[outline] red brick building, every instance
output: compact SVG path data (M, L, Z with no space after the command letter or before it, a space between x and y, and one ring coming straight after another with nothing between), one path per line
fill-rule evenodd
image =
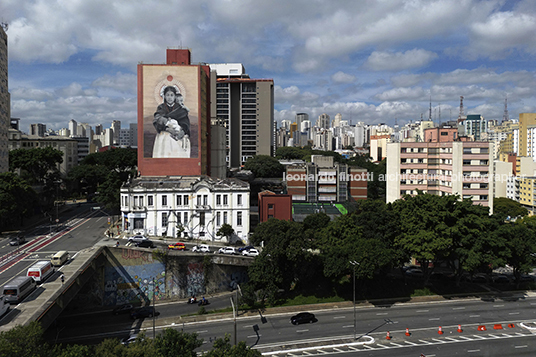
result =
M281 220L292 220L292 196L287 194L275 194L274 192L266 190L261 192L258 194L259 208L259 223L264 222L271 218L275 218Z

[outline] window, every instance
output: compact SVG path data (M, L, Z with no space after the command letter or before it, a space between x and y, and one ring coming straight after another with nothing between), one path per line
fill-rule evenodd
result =
M242 196L243 195L239 194L237 196L237 203L238 205L242 205Z
M167 206L167 195L163 195L162 198L162 206Z
M177 206L181 206L182 204L182 195L177 195L176 200L176 204Z
M223 212L223 223L226 224L227 224L227 212Z
M273 209L274 207L274 205L272 204L268 204L268 209Z
M153 196L148 196L148 206L153 206Z
M242 226L242 212L237 212L237 224L238 226Z
M162 227L167 227L168 223L168 217L167 213L163 212L165 213L162 213Z
M207 206L208 204L208 195L203 195L203 205Z
M201 226L205 226L205 212L200 212L199 221L199 225Z
M217 194L219 195L216 195L216 205L221 205L221 195Z
M221 216L220 212L217 212L216 215L216 225L219 226L221 225Z
M140 196L139 199L139 205L140 207L144 207L144 203L143 196Z
M201 205L201 201L202 197L201 195L197 195L197 203L195 203L199 206Z
M189 203L189 197L188 195L184 195L183 199L183 203L186 207Z
M181 212L176 212L177 221L177 225L181 225L182 224L181 219Z
M188 223L188 212L184 212L184 216L183 220L184 224L182 225L186 226Z
M471 165L471 160L463 160L463 165Z
M228 205L228 195L223 195L223 205L226 205L224 206Z

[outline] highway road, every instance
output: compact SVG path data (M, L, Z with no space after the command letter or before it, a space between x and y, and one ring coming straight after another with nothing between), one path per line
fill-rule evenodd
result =
M266 353L276 356L286 356L286 352L276 353L297 347L292 356L323 354L377 356L418 356L421 352L428 356L514 356L533 355L536 350L536 342L530 329L522 327L521 322L525 322L527 327L536 326L528 323L536 320L536 297L506 296L492 301L475 299L422 303L397 304L389 307L361 307L357 309L356 337L360 338L357 343L344 346L322 348L315 345L329 345L339 340L354 341L353 308L331 308L315 312L318 322L296 326L290 324L289 319L296 311L265 315L267 322L263 324L259 315L250 317L239 316L237 323L238 340L242 340ZM112 337L121 338L143 330L149 337L153 335L152 319L132 321L127 315L113 316L109 310L97 313L74 316L64 316L59 319L54 335L58 342L85 343L98 343L104 339ZM156 333L167 327L182 329L187 332L194 332L205 340L204 349L210 348L211 341L226 334L234 335L234 320L228 316L221 320L181 324L180 315L197 312L197 307L181 301L157 305L161 315L155 319ZM230 306L229 295L211 298L212 303ZM359 342L373 339L374 343L365 345ZM391 340L386 339L386 332L390 330ZM486 326L486 331L479 331L478 326ZM437 333L440 325L444 334ZM255 325L259 328L258 333L253 330ZM460 324L463 332L457 331ZM410 337L404 334L409 329Z

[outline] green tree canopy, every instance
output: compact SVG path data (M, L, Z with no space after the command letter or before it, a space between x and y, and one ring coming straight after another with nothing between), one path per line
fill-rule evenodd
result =
M21 177L30 183L36 183L43 184L51 174L58 172L58 164L63 163L63 154L62 152L51 147L47 147L45 148L19 149L13 150L9 152L9 170L12 172L20 168L21 172Z
M0 226L1 230L12 229L18 228L23 222L23 217L30 216L34 213L32 210L36 205L37 201L37 197L36 193L27 183L18 176L10 172L0 174Z
M244 169L252 171L255 177L262 178L281 178L285 170L284 166L275 158L268 155L256 155L248 159L244 165Z
M501 219L507 219L508 217L512 218L519 217L524 217L528 215L528 210L524 207L518 202L504 197L498 197L493 199L493 210L494 214L498 216Z

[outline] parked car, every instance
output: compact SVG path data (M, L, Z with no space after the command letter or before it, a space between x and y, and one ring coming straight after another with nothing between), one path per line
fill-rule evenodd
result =
M131 312L133 308L134 308L132 304L124 304L118 306L113 309L113 314L115 315L129 313Z
M153 241L149 240L145 240L135 244L137 245L135 246L142 248L154 248L156 247Z
M142 235L134 235L136 236L129 237L128 240L129 243L135 243L133 244L139 243L145 240L148 240L148 238Z
M497 284L509 284L510 282L510 280L508 276L504 275L498 275L493 277L493 282Z
M423 271L419 268L410 268L405 271L405 274L410 277L417 278L421 278L424 276Z
M255 247L252 247L254 246L249 245L247 246L246 246L238 248L238 252L248 251L249 250Z
M9 243L12 246L18 246L22 245L27 242L26 241L24 237L12 237Z
M290 318L290 322L295 325L301 324L304 323L312 323L317 321L314 314L307 312L303 312L293 316Z
M186 247L184 243L178 242L173 244L168 245L168 249L173 250L186 250Z
M236 255L237 253L234 247L230 247L226 246L228 247L223 247L218 250L218 253L221 254L225 254Z
M124 337L121 341L121 344L127 346L131 343L135 342L138 338L138 334L133 334L129 336L125 338ZM143 341L143 338L139 340Z
M478 273L480 274L477 274L473 275L471 281L474 283L488 283L488 278L486 274Z
M156 311L155 311L154 307L150 306L145 306L147 307L143 307L132 310L130 315L132 319L136 319L150 317L156 316L160 315L160 312Z
M192 248L192 252L199 252L206 253L210 253L210 248L209 246L204 244L199 244L201 245L197 245Z
M523 282L533 282L534 280L534 279L532 275L524 274L520 276L520 281Z
M242 255L245 256L247 256L254 257L259 255L259 251L256 249L254 248L250 248L252 249L242 251Z

